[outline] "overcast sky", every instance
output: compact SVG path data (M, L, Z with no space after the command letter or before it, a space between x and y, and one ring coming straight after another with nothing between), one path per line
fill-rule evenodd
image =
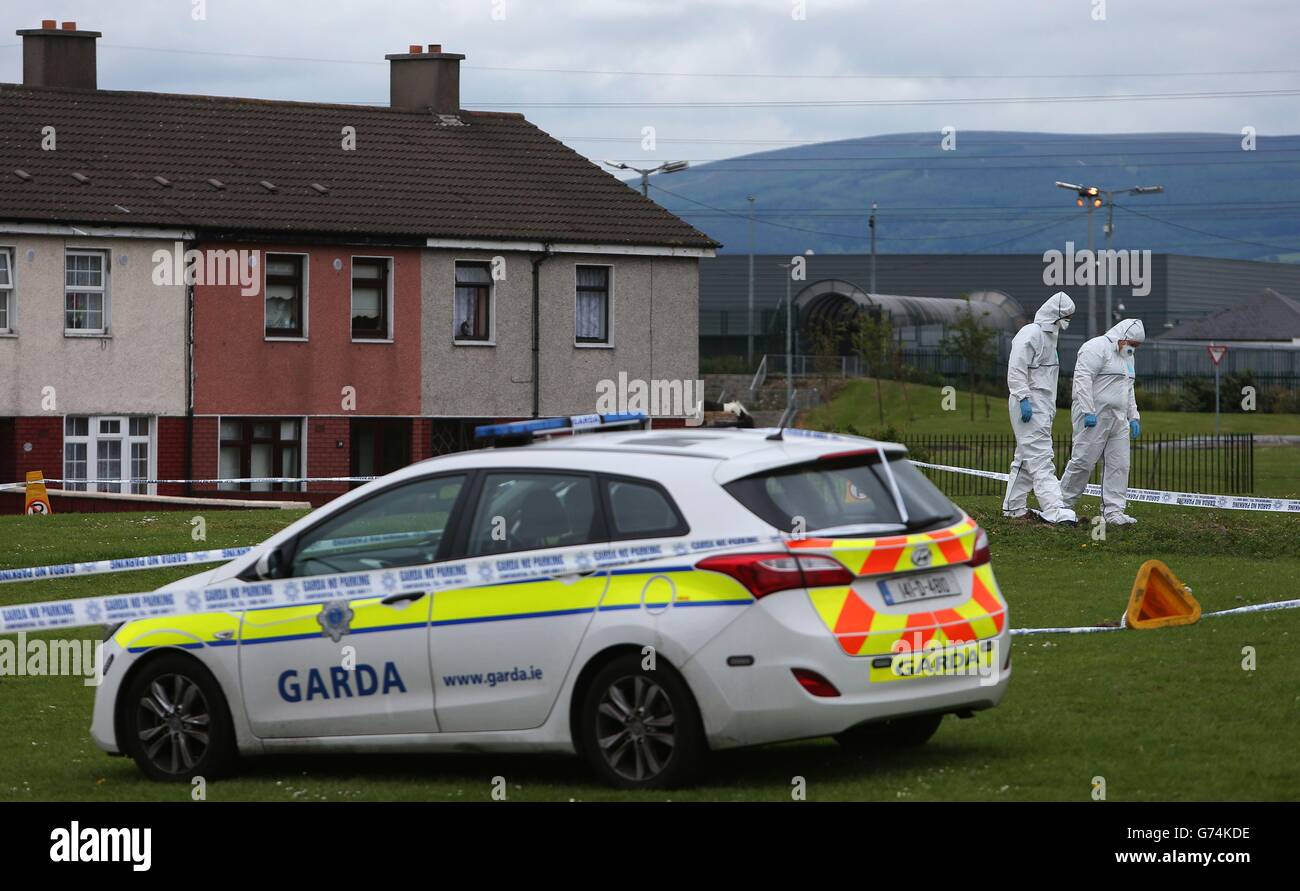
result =
M773 147L781 141L831 139L904 131L1002 129L1071 132L1197 131L1236 132L1251 125L1261 134L1295 132L1299 98L1293 95L1066 103L1060 102L886 106L799 106L814 100L906 100L1299 90L1300 4L1293 0L1108 0L1103 21L1093 19L1102 0L613 0L273 0L9 0L0 9L0 81L21 81L21 52L12 31L54 16L100 32L100 87L339 102L385 103L388 89L385 53L404 52L409 43L436 43L467 56L461 88L465 107L522 111L533 121L590 157L647 160L720 158ZM779 101L793 103L782 107L543 107L527 102L688 102ZM642 151L641 132L646 125L656 128L657 151ZM581 69L580 73L518 69Z

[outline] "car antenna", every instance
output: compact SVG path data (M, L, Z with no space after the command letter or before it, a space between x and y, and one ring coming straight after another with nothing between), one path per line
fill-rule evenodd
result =
M795 403L791 401L782 416L779 422L779 429L765 438L770 441L783 441L783 430L792 422L795 411Z

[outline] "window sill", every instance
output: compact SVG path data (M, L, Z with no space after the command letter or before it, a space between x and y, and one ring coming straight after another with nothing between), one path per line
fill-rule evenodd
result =
M304 336L302 337L282 337L264 336L264 342L298 342L302 343L309 342L309 338Z
M355 344L392 344L396 341L392 337L386 338L360 338L353 336L350 341Z
M453 346L476 347L495 347L496 345L495 341L461 340L453 339Z
M11 339L15 339L18 337L18 333L13 331L9 331L0 331L0 339L6 338Z
M75 330L65 329L64 334L65 338L109 339L112 339L112 334L106 331L95 331Z
M614 349L614 345L612 343L604 342L583 342L575 341L574 346L580 349Z

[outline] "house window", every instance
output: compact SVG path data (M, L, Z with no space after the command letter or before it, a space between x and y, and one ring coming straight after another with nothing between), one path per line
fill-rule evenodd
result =
M487 342L491 340L491 317L492 279L488 263L475 262L457 262L455 266L456 284L455 290L454 341Z
M352 265L351 326L353 339L387 339L391 337L389 322L389 289L390 261L382 258L353 258Z
M102 334L107 332L107 255L102 251L68 251L65 255L65 331L70 333L93 334Z
M301 442L302 424L300 419L256 418L222 418L220 424L219 478L225 479L301 477ZM253 483L220 483L222 490L264 491L300 491L300 483L257 482Z
M576 340L580 343L609 344L610 267L578 265L577 269Z
M305 302L305 289L303 257L299 255L267 254L265 266L266 283L265 288L265 336L269 338L300 338L305 336L304 312Z
M146 417L102 416L66 416L65 421L64 448L64 488L75 491L81 491L149 494L151 486L143 481L150 479L151 433L151 419ZM96 480L79 483L74 480Z
M9 249L0 248L0 334L12 333L13 317L12 298L13 286L12 255Z

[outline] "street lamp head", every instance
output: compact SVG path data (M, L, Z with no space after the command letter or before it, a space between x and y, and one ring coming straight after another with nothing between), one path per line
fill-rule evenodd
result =
M623 170L632 169L625 163L608 159L601 162L608 166L617 169L621 169Z
M676 161L665 163L658 168L661 173L673 173L682 171L689 167L689 161Z

